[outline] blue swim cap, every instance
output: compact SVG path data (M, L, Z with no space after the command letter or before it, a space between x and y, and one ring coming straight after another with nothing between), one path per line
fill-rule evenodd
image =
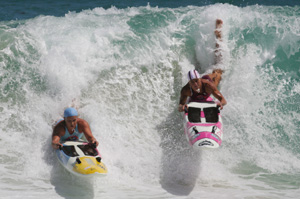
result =
M64 117L78 116L78 113L76 109L71 107L70 107L66 109L65 109L64 113Z

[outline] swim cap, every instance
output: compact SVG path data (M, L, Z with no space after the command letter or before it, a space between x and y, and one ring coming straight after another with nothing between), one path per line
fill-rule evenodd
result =
M192 71L191 69L188 73L188 79L189 81L193 79L197 79L200 78L200 74L198 72L198 70L197 72L194 68Z
M66 109L65 109L64 113L64 117L78 116L78 113L76 109L71 107L70 107Z

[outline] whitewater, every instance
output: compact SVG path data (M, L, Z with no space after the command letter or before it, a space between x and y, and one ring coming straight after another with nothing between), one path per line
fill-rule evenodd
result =
M62 16L41 15L30 19L0 21L0 132L0 198L137 198L210 198L252 198L298 198L300 193L300 108L299 104L300 92L300 51L300 17L299 6L261 6L257 5L242 7L226 4L216 4L201 7L191 6L175 8L161 8L148 6L106 9L99 7L78 12L70 12ZM223 146L216 150L195 151L189 146L184 134L182 113L177 112L180 89L187 81L187 71L196 68L202 74L207 74L218 66L225 71L219 88L228 103L221 112L224 125ZM73 176L60 165L50 144L53 122L62 117L63 109L75 104L81 117L89 122L92 132L100 143L98 148L108 169L107 177L89 179ZM215 38L214 34L215 22L218 18L223 20L221 51L222 63L214 65Z

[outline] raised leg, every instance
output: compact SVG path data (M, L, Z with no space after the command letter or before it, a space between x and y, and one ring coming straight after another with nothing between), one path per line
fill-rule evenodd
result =
M221 30L223 23L224 22L220 19L217 19L216 22L216 26L215 35L217 39L216 45L215 56L215 61L217 65L220 61L222 56L219 48L220 46L219 47L219 42L223 41L222 40L222 34Z
M215 61L217 65L220 61L222 56L219 48L219 44L218 42L222 41L222 34L221 30L223 23L224 22L220 19L217 19L216 22L216 27L215 34L218 41L217 41L216 45L215 56ZM218 87L219 84L222 78L223 70L221 69L214 69L213 71L209 76L217 87Z

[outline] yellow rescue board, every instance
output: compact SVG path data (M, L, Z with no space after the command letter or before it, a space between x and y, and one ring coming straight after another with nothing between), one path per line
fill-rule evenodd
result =
M98 162L95 157L81 157L79 158L80 162L79 164L78 162L74 165L73 170L74 171L81 174L85 175L94 174L107 174L107 169L105 165L101 162Z

